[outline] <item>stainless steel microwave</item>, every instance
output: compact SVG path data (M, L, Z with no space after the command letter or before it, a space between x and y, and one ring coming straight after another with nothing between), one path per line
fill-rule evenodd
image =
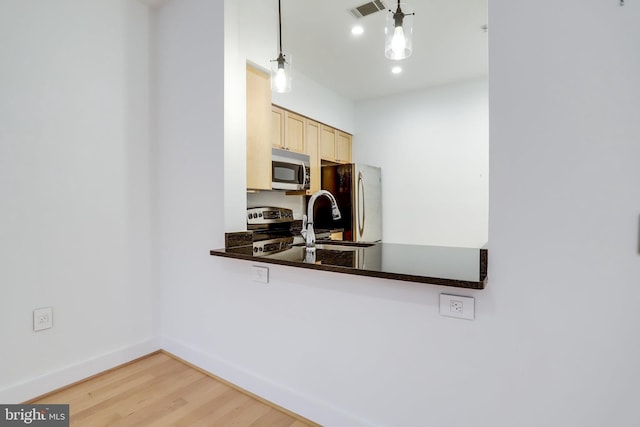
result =
M293 190L305 190L310 188L310 159L309 155L273 148L272 151L272 189Z

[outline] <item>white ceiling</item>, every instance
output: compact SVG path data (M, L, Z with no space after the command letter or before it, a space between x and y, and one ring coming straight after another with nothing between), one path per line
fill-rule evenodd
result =
M387 12L381 11L356 20L349 10L368 1L362 0L282 0L283 51L293 56L293 67L312 79L348 98L355 100L378 97L481 76L486 76L488 72L488 45L487 34L481 27L487 24L487 0L413 0L402 10L406 13L415 11L414 24L413 55L403 61L391 61L384 56L384 26ZM350 31L356 21L364 27L364 34L358 37L353 36ZM390 70L395 64L404 68L401 74L393 75ZM383 0L388 9L397 7L397 1ZM277 12L277 0L266 0L272 2Z

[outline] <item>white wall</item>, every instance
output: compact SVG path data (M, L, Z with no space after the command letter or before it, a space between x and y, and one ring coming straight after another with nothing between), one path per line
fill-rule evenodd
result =
M469 291L273 266L268 286L250 281L250 262L208 257L205 250L221 244L224 186L219 180L224 147L220 137L224 116L212 107L208 127L182 123L180 110L161 150L166 161L160 193L163 219L162 233L165 347L199 365L327 426L576 426L636 426L640 417L637 411L640 349L637 339L640 262L638 244L639 123L634 116L640 108L639 62L640 4L630 1L621 9L617 1L517 2L497 0L490 3L490 116L491 124L489 285L484 291ZM171 3L161 11L163 55L172 54L161 67L169 78L164 84L185 94L185 111L191 100L201 107L200 90L221 84L222 43L214 36L223 19L205 0L185 0ZM438 293L447 291L476 297L476 320L471 322L438 316ZM209 37L206 47L196 42L189 50L207 57L180 62L179 43L202 31ZM202 60L206 77L199 81L184 77ZM190 197L183 197L177 189L188 189ZM203 165L203 158L212 160L208 168Z
M162 317L162 333L170 337L179 336L185 331L176 331L176 326L186 321L189 329L200 331L207 325L190 323L192 316L209 315L210 304L220 300L220 296L209 294L213 289L197 289L197 282L209 288L209 280L216 281L210 268L208 251L214 247L224 247L224 165L225 161L223 123L225 119L223 94L224 90L222 3L209 0L183 0L170 2L157 11L155 23L157 116L156 165L156 211L157 227L154 232L158 243L154 251L163 306Z
M241 35L238 22L239 11L244 11L236 0L226 0L222 2L217 2L218 7L224 7L224 63L217 66L224 66L224 161L220 166L224 172L224 179L225 189L223 197L225 230L230 232L239 231L246 229L246 209L247 205L246 194L246 66L246 55L243 53Z
M284 94L272 93L272 99L273 103L311 118L315 120L351 134L355 133L355 106L353 101L343 97L302 74L294 69L292 80L292 91Z
M491 0L489 10L491 167L489 244L491 315L495 328L491 335L502 342L493 350L502 366L499 382L491 387L502 408L501 421L517 416L524 426L556 425L587 426L634 426L640 424L640 412L635 404L640 397L640 342L628 338L637 335L640 273L639 236L640 192L640 120L640 59L637 42L640 38L640 3L627 1L623 8L618 1L516 2Z
M157 348L147 341L152 337L153 309L150 299L150 184L148 120L148 15L146 7L129 0L58 0L52 3L32 0L5 0L0 3L0 160L0 368L0 402L18 402L72 382ZM53 306L53 330L32 332L32 309Z
M360 162L382 167L383 242L445 246L482 247L488 240L488 180L489 158L488 101L488 83L486 79L461 82L415 92L358 102L356 106L357 131L354 136L353 158Z

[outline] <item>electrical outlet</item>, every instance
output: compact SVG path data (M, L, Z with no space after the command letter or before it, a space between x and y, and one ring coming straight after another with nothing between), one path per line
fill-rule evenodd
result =
M52 307L47 307L45 308L35 309L33 312L33 330L38 331L53 328L53 312Z
M265 284L269 282L269 271L268 267L258 266L252 266L252 280L261 283L265 283Z
M463 313L463 302L459 300L450 299L450 312L457 313Z
M469 320L473 320L475 316L475 301L473 297L445 294L440 294L440 314L443 316L455 317Z

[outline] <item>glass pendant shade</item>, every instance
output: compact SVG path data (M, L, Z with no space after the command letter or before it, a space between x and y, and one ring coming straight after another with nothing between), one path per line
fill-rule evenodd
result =
M388 12L385 29L385 56L390 59L395 60L405 59L411 55L412 51L413 19L413 14L407 14L406 11L409 6L405 3L399 3L396 12Z
M282 93L286 93L291 91L292 72L291 67L291 55L280 52L276 60L271 60L271 88L273 92Z

